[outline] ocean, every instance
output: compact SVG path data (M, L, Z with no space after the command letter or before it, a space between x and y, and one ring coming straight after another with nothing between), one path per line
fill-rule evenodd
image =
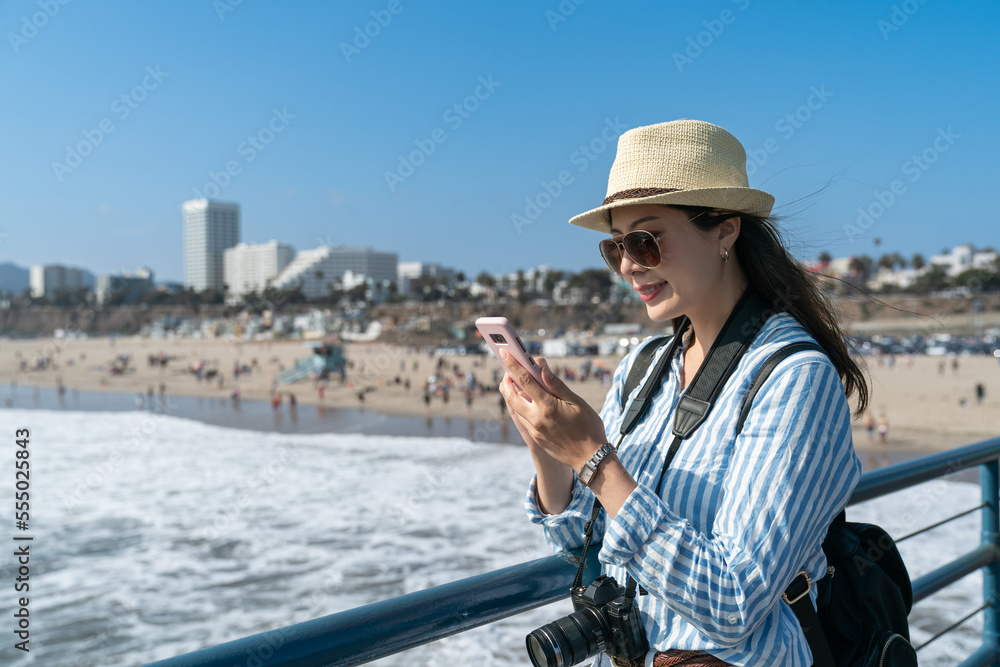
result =
M1 486L3 498L14 497L14 429L30 428L31 514L29 531L16 531L12 515L0 538L14 545L13 537L30 535L30 653L14 649L17 561L7 548L0 564L0 664L80 667L137 665L548 555L550 550L523 513L522 500L533 469L524 447L455 437L412 437L384 435L273 433L235 429L154 413L14 409L0 411L6 441ZM380 665L526 665L525 633L572 611L567 600L373 663ZM960 481L936 481L849 509L849 519L878 521L895 537L980 504L978 486ZM899 545L913 578L976 546L980 518L977 512ZM911 632L916 646L981 604L981 576L976 574L918 604L911 615ZM921 665L952 665L980 644L981 615L919 651Z

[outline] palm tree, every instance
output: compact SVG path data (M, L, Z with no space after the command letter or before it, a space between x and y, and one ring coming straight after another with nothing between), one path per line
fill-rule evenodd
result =
M551 294L553 291L557 283L563 278L563 271L550 271L546 273L543 283L543 287L547 294Z
M849 270L855 273L857 278L861 279L862 281L866 279L871 269L872 263L873 263L872 258L866 255L862 255L860 256L852 257L849 264Z

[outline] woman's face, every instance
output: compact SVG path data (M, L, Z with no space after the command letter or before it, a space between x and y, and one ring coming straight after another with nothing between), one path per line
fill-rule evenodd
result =
M620 265L622 276L636 290L646 306L648 315L653 321L662 322L711 306L709 299L721 286L723 270L718 230L703 231L690 222L686 213L671 207L660 205L635 205L612 209L611 233L614 238L635 230L646 230L659 237L660 264L653 268L644 268L624 253Z

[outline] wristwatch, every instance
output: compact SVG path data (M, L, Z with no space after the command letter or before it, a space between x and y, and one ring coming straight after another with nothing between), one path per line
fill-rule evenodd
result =
M614 447L609 442L602 446L582 468L578 474L578 478L584 486L589 486L600 464L607 455L615 451Z

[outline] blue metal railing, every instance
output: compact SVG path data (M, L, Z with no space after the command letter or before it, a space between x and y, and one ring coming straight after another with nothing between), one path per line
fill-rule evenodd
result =
M518 565L207 648L150 664L159 667L271 667L343 667L365 663L536 608L566 597L576 569L576 554L561 554ZM855 504L977 466L980 470L982 528L980 546L913 581L914 603L983 568L983 622L982 644L960 667L1000 665L1000 471L1000 437L937 454L931 455L864 474L849 503ZM598 574L597 549L588 554L588 578Z

